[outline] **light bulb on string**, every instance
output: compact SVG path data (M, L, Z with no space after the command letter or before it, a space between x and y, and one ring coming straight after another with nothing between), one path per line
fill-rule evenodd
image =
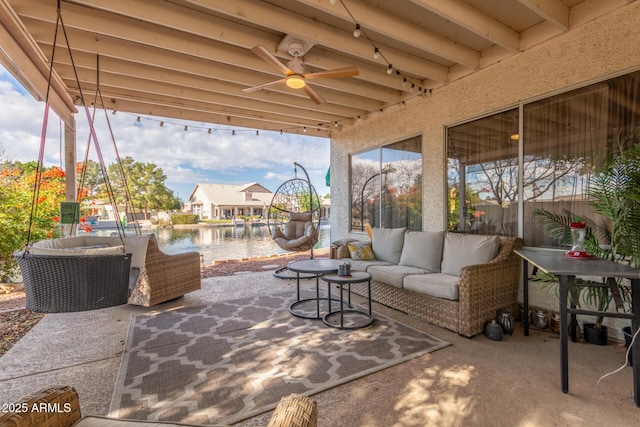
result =
M256 136L259 136L259 132L260 131L256 130Z
M208 134L211 134L212 133L212 129L210 127L208 130Z
M361 29L360 24L356 24L356 26L353 32L354 37L359 38L361 34Z
M375 46L374 51L373 58L375 59L379 59L380 55L379 49L376 47Z
M392 64L389 64L389 65L387 69L387 74L390 75L393 73L393 69Z
M232 130L232 136L235 136L236 135L236 131L234 130Z
M136 121L139 123L140 121L141 123L141 118L138 116Z
M307 126L303 127L303 132L305 132L306 134L307 130L307 127L305 127Z
M185 124L184 128L184 132L187 132L188 130L188 128Z

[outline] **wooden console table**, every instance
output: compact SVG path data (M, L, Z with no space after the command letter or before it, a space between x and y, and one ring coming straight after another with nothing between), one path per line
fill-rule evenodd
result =
M567 314L571 314L572 341L576 342L576 315L599 315L607 317L627 318L632 320L632 334L640 328L640 271L612 261L597 258L589 259L573 259L565 256L563 252L555 250L533 249L519 249L514 252L523 259L523 271L524 332L525 336L529 335L528 273L529 263L548 274L557 276L559 280L560 341L561 347L561 375L562 391L568 394L568 335ZM631 313L610 312L600 312L576 308L575 293L571 301L570 307L568 307L568 298L569 290L574 288L575 276L591 276L607 278L609 286L615 294L617 290L614 278L626 278L631 280L632 298ZM633 370L633 391L635 404L640 408L640 345L637 339L633 346L632 358Z

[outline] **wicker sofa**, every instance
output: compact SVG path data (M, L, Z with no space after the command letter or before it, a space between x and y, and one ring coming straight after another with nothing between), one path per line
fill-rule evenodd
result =
M373 229L371 242L338 241L337 258L350 258L352 269L366 271L372 274L371 293L373 300L456 332L467 338L483 332L485 325L502 311L516 312L521 263L514 250L522 247L522 240L514 237L476 235L444 232L416 232L399 229ZM367 283L352 285L352 291L365 297L368 292ZM353 259L370 250L376 260Z
M177 298L187 293L201 288L201 270L199 253L165 254L159 247L154 234L131 236L100 236L86 235L57 239L43 240L34 243L26 253L16 253L25 281L27 307L35 311L57 312L89 310L127 303L135 305L151 306Z
M167 422L136 421L94 416L81 417L79 398L75 388L68 386L60 386L43 389L16 402L12 402L10 407L0 415L0 427L127 427L184 426L189 424L182 424ZM282 398L276 408L267 427L317 427L317 403L308 397L298 394L292 394Z

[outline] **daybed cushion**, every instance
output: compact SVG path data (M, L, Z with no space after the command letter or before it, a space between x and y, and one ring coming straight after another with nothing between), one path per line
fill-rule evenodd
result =
M399 264L404 266L408 266L426 270L432 273L439 273L441 269L444 237L445 232L431 232L425 231L421 232L415 231L408 231L404 237L404 242Z
M121 244L120 246L108 247L89 247L67 248L56 249L54 248L49 248L31 247L28 252L32 255L66 256L68 256L101 255L99 256L110 255L125 255L124 247Z
M402 227L403 228L374 228L372 236L372 248L377 260L385 261L394 264L398 264L401 256L406 228Z
M436 297L457 301L459 297L458 277L452 275L440 273L432 273L434 274L411 275L404 278L404 283L403 285L405 289Z
M367 272L371 274L373 280L382 282L399 288L403 288L403 279L409 275L419 275L429 273L429 271L415 267L396 265L392 265L388 266L372 266L367 269Z
M486 263L494 259L498 252L500 245L500 240L499 236L491 236L467 234L453 233L448 232L445 236L441 269L442 273L458 276L462 268L467 266Z
M81 248L104 247L115 247L122 246L123 240L127 253L132 253L131 268L144 268L146 257L147 246L149 238L149 234L136 236L124 236L122 240L117 236L104 236L86 235L54 239L42 240L34 243L29 252L33 254L37 254L32 250L36 248L65 249ZM76 252L71 255L80 255Z
M371 243L367 242L351 242L347 244L350 256L354 260L373 261L377 260L376 259L371 246Z

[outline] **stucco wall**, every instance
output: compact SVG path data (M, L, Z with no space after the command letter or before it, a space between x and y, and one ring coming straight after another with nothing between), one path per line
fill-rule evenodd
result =
M332 201L331 240L349 237L364 238L361 234L349 234L349 155L419 134L423 137L423 230L443 230L445 226L445 195L444 126L517 105L520 102L606 78L640 69L640 2L634 2L541 44L445 85L434 89L432 95L412 98L403 105L398 105L364 117L361 121L332 134L331 147L331 189ZM547 298L533 295L533 304L544 305Z

